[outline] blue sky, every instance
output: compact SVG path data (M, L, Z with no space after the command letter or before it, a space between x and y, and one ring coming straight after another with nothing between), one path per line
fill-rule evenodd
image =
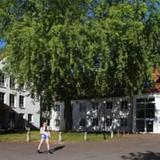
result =
M6 44L6 42L4 40L0 39L0 48L4 48Z

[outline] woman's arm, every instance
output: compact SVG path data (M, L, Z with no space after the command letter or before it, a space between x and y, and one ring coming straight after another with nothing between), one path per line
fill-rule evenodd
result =
M44 131L42 127L40 129L40 134L44 134Z

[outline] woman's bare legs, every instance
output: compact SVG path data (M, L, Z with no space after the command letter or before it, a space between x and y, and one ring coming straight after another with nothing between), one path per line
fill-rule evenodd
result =
M41 140L38 146L38 151L40 151L41 147L41 146L43 143L44 139L41 139Z
M46 139L46 143L48 151L50 150L49 139Z

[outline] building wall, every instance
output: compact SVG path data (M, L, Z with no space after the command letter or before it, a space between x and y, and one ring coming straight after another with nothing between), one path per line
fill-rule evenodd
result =
M110 130L123 131L130 132L132 128L131 120L132 118L132 109L131 104L129 100L129 98L125 97L121 98L117 98L103 99L96 100L92 99L93 100L85 100L73 101L73 130L76 131L99 131L112 131ZM125 107L123 106L122 108L122 103L123 103L126 102L126 106ZM83 125L82 121L84 121L85 119L85 124Z
M160 133L160 95L155 95L155 100L156 108L155 115L154 128L154 133Z
M151 93L149 94L144 94L140 96L133 96L132 98L126 97L120 97L104 99L100 99L96 100L97 99L83 100L76 100L72 101L72 110L73 126L72 131L78 131L85 132L83 131L94 132L99 132L104 131L108 132L112 130L114 131L127 132L143 132L160 133L160 94ZM52 129L57 131L64 130L64 121L63 117L64 105L63 103L57 102L61 108L59 111L52 109L51 126ZM57 117L60 121L60 124L55 126Z
M133 101L134 101L133 114L133 132L147 132L156 133L160 133L160 94L156 93L152 93L150 94L144 94L140 96L134 96ZM141 112L142 112L139 116L139 111L138 111L141 106L145 108L144 115L145 113L145 116L141 115L143 114L142 108Z
M0 93L3 93L4 95L4 105L1 103L0 102L1 107L6 106L7 108L11 108L7 111L5 111L5 115L3 119L1 119L0 124L0 129L4 128L7 129L14 128L12 129L20 128L24 128L28 125L31 127L35 128L39 128L40 124L40 105L39 101L36 101L32 99L29 95L29 93L25 88L21 88L21 90L16 83L14 87L11 87L10 84L11 78L7 75L5 75L5 83L0 83ZM11 99L10 95L14 96L14 106L10 106L11 104ZM23 102L24 106L20 106L20 96L22 100L23 98L24 104ZM2 64L0 64L1 68L2 66ZM5 123L5 125L3 124L1 123ZM0 76L2 74L1 72ZM19 124L22 123L21 125ZM23 119L22 117L23 115Z
M89 100L76 100L71 102L72 104L72 110L73 126L72 130L75 131L89 131L93 132L106 131L116 130L130 132L132 131L132 107L130 101L128 97L123 97L121 98L100 99L98 100L93 99ZM64 121L63 117L64 105L63 103L57 102L62 110L57 111L53 109L52 111L52 115L51 119L50 124L51 129L58 131L59 130L64 130ZM60 120L60 124L59 126L55 126L57 118L58 119ZM127 105L122 107L122 103L124 104L125 101Z
M50 124L50 129L56 131L63 131L65 129L64 120L64 103L62 102L56 102L55 101L54 106L51 110L51 115L50 119L51 117Z

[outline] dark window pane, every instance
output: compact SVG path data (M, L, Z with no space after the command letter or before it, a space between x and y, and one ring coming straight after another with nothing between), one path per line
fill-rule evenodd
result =
M96 103L93 103L93 110L98 110L98 105L100 104Z
M139 118L145 118L145 110L141 109L137 109L136 113L136 117Z
M14 90L15 86L15 80L12 78L10 78L10 88L13 88Z
M137 107L136 105L137 111L139 109L143 109L144 111L145 107L145 104L137 104Z
M154 113L155 113L154 109L147 109L146 112L146 118L154 118Z
M54 104L54 110L56 111L60 111L60 105L56 104L55 106Z
M113 106L112 102L107 101L106 104L106 109L112 109L112 104Z
M61 120L57 119L55 121L56 125L55 123L56 127L58 127L60 126L60 121Z
M153 103L147 103L146 105L146 109L155 109L155 104Z
M15 96L12 94L10 94L10 95L9 99L10 97L9 102L11 107L15 107Z
M125 99L125 101L122 101L121 104L121 109L124 110L128 109L128 103Z
M28 114L28 121L29 123L33 122L33 115L32 114Z
M94 119L93 120L92 126L98 126L98 119L96 118Z
M83 111L82 112L86 110L86 108L85 103L80 103L79 106L79 111Z
M146 97L146 102L154 102L155 100L155 98L153 97L148 97L147 99Z
M0 85L1 87L5 87L5 75L2 73L0 73Z
M121 118L120 121L120 126L123 127L127 127L127 118Z
M24 96L21 96L20 94L19 99L19 106L20 108L24 108Z
M144 103L145 101L145 99L143 98L137 98L137 103Z
M108 118L106 120L106 126L111 126L112 124L112 119Z
M4 104L4 98L5 94L1 92L0 93L0 104Z
M136 131L139 132L144 132L144 127L145 129L144 124L145 124L144 120L137 120L136 123Z
M81 119L79 123L79 125L85 127L86 125L86 120L85 119Z

